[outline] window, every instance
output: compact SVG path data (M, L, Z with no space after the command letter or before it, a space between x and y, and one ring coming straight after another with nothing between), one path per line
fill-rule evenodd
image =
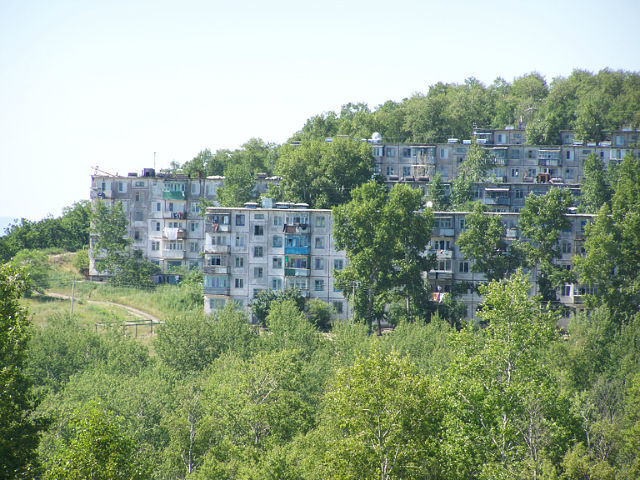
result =
M237 235L235 238L235 246L238 247L244 247L245 245L245 239L244 235Z
M517 168L512 168L511 171L511 176L514 177L518 177L519 175L519 169Z
M389 157L395 157L396 153L395 151L395 147L386 147L386 156Z
M281 235L274 235L272 238L272 247L274 248L278 248L282 247L283 241L283 239Z
M161 210L161 202L156 202L155 206L155 210L158 212L162 211Z
M125 186L123 182L118 182L118 192L124 192L125 190Z
M196 215L200 213L201 210L199 204L197 203L191 203L191 213Z
M190 231L193 232L198 232L199 230L199 223L195 222L191 222L190 225Z
M324 259L322 258L315 258L314 261L314 270L324 270Z
M465 230L466 226L466 220L465 218L461 218L459 222L460 230Z
M567 254L571 253L572 249L572 247L571 243L567 242L562 242L562 252L563 254Z
M207 263L208 266L224 266L224 264L223 257L219 255L215 255L208 258Z
M282 257L273 257L272 262L272 267L275 269L281 269L282 267Z
M402 151L402 157L406 158L410 158L411 156L411 149L409 148L402 148L401 153Z
M134 183L134 187L140 188L144 188L145 186L145 182L143 181L135 181Z
M264 250L262 246L255 246L254 249L254 257L258 258L263 257Z
M234 281L234 287L237 288L243 288L244 286L244 279L240 278L236 278Z
M183 242L181 241L168 241L165 246L166 249L171 250L183 250Z
M410 167L408 166L403 166L402 169L402 175L403 177L407 177L410 176Z
M444 148L441 148L440 151L440 158L444 159L448 159L448 149Z
M141 236L141 232L137 230L135 230L134 233L134 240L140 240Z
M191 183L191 193L194 194L199 194L199 184L197 183Z
M136 192L135 195L135 201L138 202L143 201L144 199L144 194L141 192Z
M342 314L343 312L343 302L341 301L333 301L331 302L336 314Z
M254 278L263 278L263 267L254 267Z
M314 290L317 291L324 291L324 280L322 279L317 279L315 280L314 281Z
M264 234L264 226L260 225L254 225L254 236L263 236Z
M161 226L160 222L154 222L153 224L153 228L155 231L159 231L161 230Z
M373 147L372 151L373 150L372 154L375 156L382 156L383 154L383 147Z
M204 280L204 284L205 288L225 288L223 289L229 288L229 279L227 275L221 276L209 275L205 275Z
M262 213L257 213L255 214L254 215L254 220L263 220L264 218L264 214Z
M142 211L135 211L134 214L134 220L137 221L143 221L144 219L144 212Z
M191 241L190 244L190 252L195 253L199 252L200 250L199 242L195 241Z
M516 189L515 192L515 198L518 199L523 199L524 195L523 196L523 191L520 189Z
M222 298L210 298L209 301L209 305L211 310L223 310L226 302L226 299Z
M235 257L235 267L238 268L243 268L244 266L244 257Z
M394 175L394 168L390 166L387 166L386 169L386 174L387 176L392 175Z
M315 227L319 228L323 228L325 227L326 217L324 216L317 216L315 219Z
M316 237L315 240L315 248L318 249L323 249L325 248L324 243L324 238L322 237Z
M462 273L468 273L469 271L469 263L467 262L460 262L459 265L459 272Z
M279 278L273 278L271 284L271 288L275 290L281 290L282 288L282 280Z
M152 241L151 244L151 250L154 251L158 251L160 246L160 242L158 241Z
M283 225L283 221L282 216L278 215L277 215L273 217L273 225L276 226L281 226Z
M235 218L235 225L238 226L244 226L245 224L245 215L243 214L237 214Z
M343 259L334 259L333 266L334 266L334 270L342 270L344 267L344 263Z
M569 284L565 284L561 286L561 296L571 296L571 285Z

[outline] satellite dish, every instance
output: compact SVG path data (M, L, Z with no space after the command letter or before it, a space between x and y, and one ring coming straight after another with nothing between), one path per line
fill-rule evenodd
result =
M374 132L371 138L373 143L381 143L382 141L382 137L380 133L378 132Z
M426 204L427 207L429 208L433 208L433 202L431 201L427 201Z

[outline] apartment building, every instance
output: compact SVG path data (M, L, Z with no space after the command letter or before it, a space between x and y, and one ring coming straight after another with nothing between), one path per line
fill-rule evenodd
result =
M110 204L120 201L128 221L128 234L134 248L141 251L145 257L158 266L165 272L180 268L202 268L204 264L202 256L205 236L205 224L200 202L205 199L216 204L216 192L224 183L224 177L216 176L191 178L181 174L156 173L153 168L145 168L140 175L130 172L126 177L97 171L92 175L90 199L94 202L101 201ZM95 267L95 253L92 249L96 239L92 237L90 253L90 276L95 279L104 277ZM258 192L265 193L268 183L279 180L263 175L257 179Z
M343 269L348 260L345 252L336 250L332 234L332 215L330 210L307 209L306 205L280 203L274 208L260 208L255 204L249 204L244 208L207 208L206 215L204 258L204 307L207 314L224 307L227 302L234 301L247 309L259 291L267 289L278 290L288 287L298 287L307 298L318 298L332 305L337 313L336 318L346 318L351 314L348 302L334 284L334 271ZM464 256L457 245L457 239L465 227L467 212L435 212L435 223L426 253L435 255L436 267L427 273L425 280L429 282L434 301L441 301L452 291L454 284L466 284L469 288L458 298L467 306L466 317L472 318L481 300L473 287L486 280L484 275L473 272L471 261ZM587 223L593 219L593 215L567 214L571 226L561 234L560 243L562 257L558 262L563 268L572 269L573 254L584 252L584 234ZM561 287L557 292L560 302L574 310L581 310L587 287L570 284ZM487 213L500 216L505 228L505 240L509 243L520 238L518 212ZM532 283L532 293L536 293L536 286Z
M233 301L247 308L259 292L266 289L279 290L289 287L298 287L305 297L321 299L333 306L337 318L346 318L349 314L349 308L341 291L335 287L333 271L344 269L346 262L345 252L336 250L332 233L332 219L331 210L309 209L306 204L277 203L273 208L260 208L253 202L242 208L211 207L206 210L204 257L204 307L207 314L224 307L227 302Z

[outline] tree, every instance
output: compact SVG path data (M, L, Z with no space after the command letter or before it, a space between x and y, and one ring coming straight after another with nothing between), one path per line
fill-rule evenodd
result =
M486 214L487 208L480 203L476 203L473 212L465 217L465 230L460 233L457 243L464 256L473 261L471 268L473 272L481 273L485 275L488 281L500 280L511 275L523 262L518 250L513 246L509 246L505 240L505 228L499 216Z
M431 208L432 206L433 211L443 211L447 209L447 199L445 193L445 188L440 173L436 173L428 189L427 198L432 203Z
M20 251L13 257L12 262L15 266L21 268L28 278L28 287L24 293L25 297L29 297L34 290L43 294L50 284L49 276L52 269L48 262L48 256L44 252L36 250L25 250Z
M559 244L560 234L571 225L566 214L572 203L571 193L566 189L552 188L544 195L539 196L533 195L528 196L525 201L525 206L520 213L520 220L518 226L522 234L528 241L519 242L518 246L525 253L528 263L536 268L538 289L543 302L557 302L555 290L563 283L570 283L572 279L572 274L554 263L561 255Z
M451 457L447 463L450 475L459 478L535 478L542 473L545 461L559 462L572 437L574 422L569 412L569 403L552 375L546 362L542 361L545 352L555 339L554 330L558 317L552 310L540 307L537 299L529 297L530 280L520 270L509 279L479 287L484 298L483 307L477 314L486 327L476 331L470 325L457 334L453 341L456 357L447 372L448 390L447 417L444 421L444 447Z
M251 304L251 311L255 320L262 325L266 325L266 320L273 302L276 301L293 300L299 310L304 310L305 306L305 299L302 295L301 290L295 287L288 287L281 291L268 289L258 292Z
M429 383L406 358L400 358L396 352L385 354L377 348L367 357L359 357L353 366L339 369L326 395L320 428L325 431L324 455L321 462L324 466L323 478L360 479L384 479L400 478L413 479L438 477L439 446L438 437L442 412L440 404Z
M594 154L589 154L584 161L584 178L581 186L582 198L582 206L587 213L596 213L605 203L609 203L611 199L612 193L611 189L606 179L606 173L602 160Z
M255 200L255 179L252 173L246 165L238 163L229 163L224 170L225 181L224 185L217 190L217 199L221 206L236 207L244 206L244 203Z
M276 171L282 178L280 187L285 201L304 202L316 208L327 208L347 202L350 198L350 191L355 187L369 180L373 173L373 158L370 144L349 138L338 137L329 142L318 140L303 141L300 145L286 145L282 148Z
M93 251L93 256L97 270L106 272L110 277L110 281L114 284L144 286L152 286L151 275L159 271L159 267L145 259L140 251L130 249L131 241L127 234L128 223L121 202L116 202L109 208L103 202L99 201L94 204L94 210L92 214L92 232L96 237L96 242Z
M123 433L115 418L108 413L103 411L98 403L91 403L77 408L75 416L71 424L72 437L69 442L57 456L48 463L45 475L45 480L74 480L78 479L113 480L131 480L147 478L149 472L145 469L142 463L136 456L137 452L133 441Z
M422 272L429 270L433 258L423 256L429 241L433 218L431 211L416 212L422 205L421 193L403 185L395 185L387 197L384 185L370 182L352 190L352 199L349 203L334 208L334 235L337 248L345 250L349 259L345 269L336 273L336 284L353 303L355 316L372 327L376 322L380 333L382 317L391 294L395 292L405 298L409 316L417 309L425 309L426 286L422 279Z
M9 264L0 264L0 446L0 477L9 479L32 478L40 434L46 422L33 420L32 415L39 401L30 393L31 383L24 372L27 348L30 337L30 324L26 310L20 306L19 300L28 288L27 279L20 270Z
M640 307L640 166L637 159L631 155L626 155L619 168L618 182L611 202L612 206L611 211L606 204L601 209L594 223L587 227L585 244L586 256L575 260L582 282L597 287L598 302L605 303L619 320L634 314Z

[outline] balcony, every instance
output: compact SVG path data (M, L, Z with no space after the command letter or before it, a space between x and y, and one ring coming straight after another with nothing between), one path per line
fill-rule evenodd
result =
M183 191L163 190L163 199L166 200L185 200L185 192Z
M506 238L509 239L517 239L518 237L516 228L510 228L506 230Z
M106 190L104 190L100 188L95 188L91 190L90 198L112 199L113 197L113 191L111 190L104 189Z
M453 277L453 272L449 271L443 271L433 270L428 272L428 279L431 280L451 280Z
M452 259L453 257L453 252L452 250L444 249L446 250L440 249L430 249L428 253L431 255L435 254L437 259L440 260Z
M185 251L186 250L184 250L163 249L162 254L165 259L184 259Z
M308 246L285 246L284 249L284 254L305 255L309 255L310 253L310 247Z
M558 159L540 159L539 157L538 162L538 166L551 167L558 167L562 165L562 162Z
M484 201L485 205L498 205L509 206L510 204L510 199L507 197L486 197Z
M229 274L229 267L227 266L211 265L207 265L203 267L204 274Z
M228 224L206 224L205 229L206 233L230 232L232 227Z
M164 229L163 230L163 238L173 240L181 240L185 238L186 234L185 230L181 228L166 228Z
M209 253L226 254L230 253L230 245L226 245L208 244L209 245L205 245L205 253Z
M452 228L439 227L435 227L432 232L432 236L436 236L453 237L454 235L454 229Z
M187 212L185 211L164 211L162 214L162 218L167 219L186 219L187 217Z
M286 268L285 266L284 275L290 277L306 277L310 276L310 269L302 268Z
M583 304L585 301L585 296L583 295L574 295L573 298L573 303L576 304Z
M228 296L230 293L230 288L228 287L213 287L204 285L203 290L204 294L219 295L223 295Z

